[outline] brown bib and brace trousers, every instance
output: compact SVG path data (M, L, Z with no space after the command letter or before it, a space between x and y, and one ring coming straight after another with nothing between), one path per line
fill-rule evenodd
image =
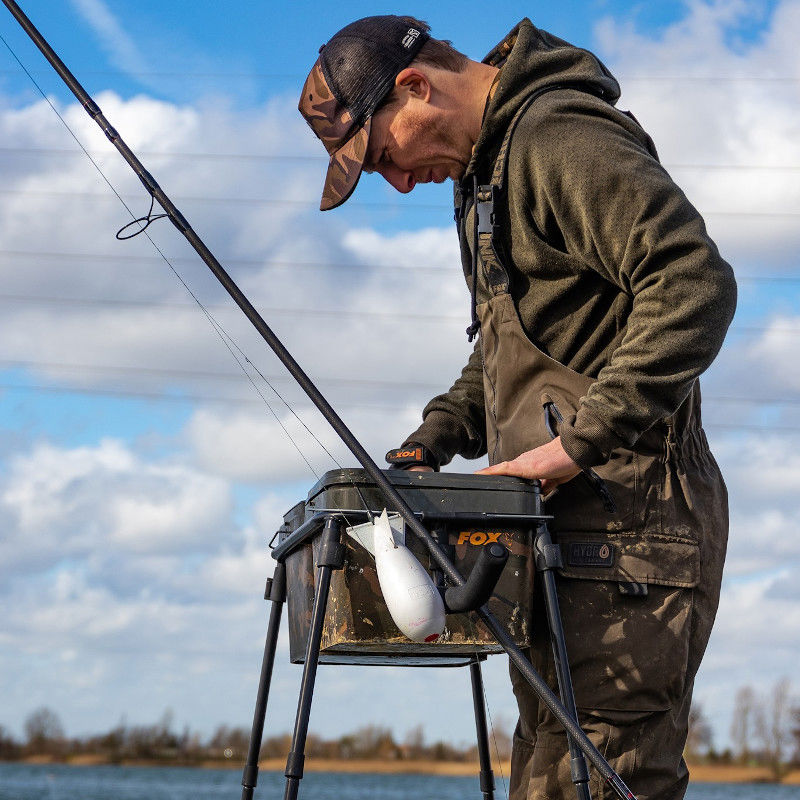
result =
M728 526L727 491L701 426L698 383L674 415L656 422L632 447L615 449L606 465L595 467L616 501L617 513L609 513L587 482L578 477L560 487L546 502L554 540L560 544L564 566L559 572L558 593L580 725L640 800L679 800L685 791L689 776L682 757L694 678L707 643L718 603ZM475 203L462 215L461 239L470 229L476 231L470 246L478 248L478 281L488 298L477 304L483 363L488 455L491 464L512 459L549 441L543 406L552 402L566 420L573 416L594 380L566 367L537 348L523 329L509 289L509 276L496 247L498 233L485 225L473 228ZM567 800L575 797L565 733L512 665L511 678L521 715L513 739L511 800ZM555 690L557 684L542 596L536 592L530 661ZM501 193L510 138L517 120L535 98L531 97L518 112L504 139L491 181ZM594 770L590 770L592 798L613 797ZM483 186L477 191L479 204L487 195Z

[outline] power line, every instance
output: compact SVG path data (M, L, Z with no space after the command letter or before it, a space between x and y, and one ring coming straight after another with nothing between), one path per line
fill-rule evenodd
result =
M216 403L251 406L263 409L263 402L256 398L222 396L218 395L179 393L181 394L170 394L162 392L147 392L139 390L104 388L104 389L68 386L0 383L0 391L13 391L49 394L73 394L124 399L128 398L180 404L195 403ZM363 408L375 410L390 411L406 410L415 404L360 403L349 400L335 403L338 407L355 408ZM314 406L310 405L294 403L293 408L301 410L314 410ZM0 394L0 403L4 400Z
M167 367L163 368L148 366L85 364L31 360L27 359L0 359L0 368L20 368L46 370L77 371L98 374L116 374L159 377L168 377L217 380L229 382L246 382L246 376L236 372L226 372L206 370L193 370L180 367ZM399 387L438 391L442 389L442 384L433 382L369 378L357 378L330 376L320 376L316 379L324 383L349 387L380 388L392 389ZM800 405L800 396L792 397L765 397L718 395L710 394L703 397L706 402L772 406L779 405ZM290 380L290 375L285 374L265 375L268 380L273 381Z
M73 394L117 398L143 399L171 403L220 403L242 405L249 405L263 408L263 401L259 398L254 397L250 398L201 395L196 395L184 393L172 395L160 392L146 392L139 390L89 389L90 388L50 385L24 385L0 383L0 390L50 394Z
M452 277L461 275L460 266L456 264L452 267L438 267L403 264L381 264L362 262L306 262L290 260L250 259L220 257L221 262L230 265L260 267L275 267L297 269L328 269L337 271L347 269L364 270L413 271L436 273ZM155 256L133 255L126 253L97 253L0 249L0 257L64 259L83 261L121 261L161 263L161 259ZM800 276L784 275L735 275L738 282L770 283L800 283ZM169 259L174 263L197 264L197 258L173 256ZM454 262L459 259L454 255Z
M260 311L270 316L313 317L412 320L416 323L433 324L449 324L466 320L465 314L412 314L408 312L372 311L349 308L314 308L268 307L254 303ZM173 302L153 300L122 300L102 298L72 298L0 294L0 302L17 302L35 305L49 305L94 307L158 309L188 311L194 312L196 306L187 302ZM794 325L732 326L727 333L746 334L769 332L782 332L800 335L800 324ZM217 305L205 304L206 308L215 313L237 310L231 305Z
M180 367L161 368L148 366L83 364L17 359L0 359L0 367L19 368L32 368L44 370L55 369L99 373L116 373L138 375L150 375L154 377L177 377L246 382L247 377L239 372L223 372L207 370L193 370ZM322 382L350 386L393 388L399 386L432 389L441 389L439 384L415 381L360 378L356 379L330 376L317 378ZM290 380L288 373L274 375L264 375L269 381Z
M127 79L131 77L144 78L210 78L226 80L243 79L304 81L307 75L298 73L227 72L211 71L196 72L192 71L155 71L83 70L77 68L82 76L118 76ZM664 73L660 74L641 74L637 75L622 73L615 75L619 81L655 81L749 83L793 83L800 82L800 78L789 76L759 75L685 75ZM0 69L0 74L19 76L19 70ZM32 69L31 75L51 75L48 71Z
M658 75L627 75L621 74L616 77L621 81L665 81L688 82L724 82L737 83L741 82L770 83L795 83L800 82L800 78L789 76L728 75L686 76L664 74Z
M81 76L115 76L127 79L131 77L150 78L218 78L226 80L241 78L255 78L269 80L306 80L298 74L284 73L230 72L232 73L216 72L163 71L82 70L76 66L75 73L80 72ZM34 76L42 76L51 77L51 71L31 69L30 74ZM19 70L7 69L0 69L0 74L17 76L20 74Z
M755 171L800 171L800 165L762 164L723 164L701 163L676 163L662 162L663 167L671 169L694 170L732 170Z
M307 154L231 153L164 151L141 151L139 156L149 158L160 158L164 157L197 160L287 161L303 161L321 163L327 163L328 157ZM697 170L792 171L800 171L800 165L764 164L724 164L702 163L676 163L662 162L663 166L670 169ZM68 148L18 147L0 147L0 156L37 155L65 155L84 156L84 151ZM117 155L116 151L111 149L87 151L94 157Z
M177 196L178 201L211 204L246 205L265 205L318 207L319 200L293 200L262 198L178 196ZM86 200L106 202L114 199L112 196L95 192L61 192L50 190L36 190L0 189L0 195L48 197L61 200L81 198ZM365 202L351 201L348 205L370 208L393 209L432 210L453 211L450 205L414 203L412 207L402 203L381 201ZM705 216L769 218L793 218L800 217L800 211L776 212L727 211L705 210L700 212ZM141 195L119 193L129 200L143 199Z
M166 393L108 389L100 389L64 386L24 385L0 383L0 390L28 393L72 394L123 399L124 398L149 400L159 402L183 404L190 403L218 403L262 407L261 400L219 396L182 394L171 395ZM788 433L800 433L800 426L768 425L761 425L753 423L712 423L704 423L703 428L745 432ZM414 407L415 403L399 404L373 403L358 403L350 400L336 403L339 408L359 408L379 411L404 410ZM294 404L299 410L312 410L314 406Z
M748 325L739 326L737 325L729 328L728 333L734 333L747 335L756 333L773 332L796 334L800 334L800 325L793 325L752 326Z
M327 163L329 159L319 155L287 154L274 154L189 152L173 151L139 151L140 158L159 158L163 157L199 160L232 160L255 161L304 161L322 163ZM35 155L67 155L84 156L83 151L70 148L46 148L0 147L0 156ZM87 151L94 157L117 155L117 151L112 149Z
M420 271L438 273L452 276L461 274L460 263L453 267L434 267L418 265L384 264L349 262L305 262L290 260L279 260L228 258L223 257L219 259L223 264L258 267L284 267L293 269L329 269L333 270L354 269L374 269L400 271ZM52 251L14 250L0 249L0 257L69 259L83 261L118 261L162 263L160 257L126 253L114 254L88 253ZM177 257L170 257L170 262L195 265L199 262L196 257ZM458 256L454 255L454 263L458 261Z
M456 264L452 267L439 267L405 264L380 264L364 262L307 262L291 260L249 259L234 257L220 257L221 262L230 265L260 267L275 267L297 269L328 269L337 271L346 269L365 270L418 271L453 276L461 275L460 266ZM125 253L99 253L0 249L0 257L29 258L68 259L82 261L118 261L162 263L160 257ZM739 282L768 283L800 283L800 276L784 275L737 275L735 279ZM173 263L196 264L197 258L173 256L169 258ZM454 262L459 259L454 255Z
M374 319L403 319L412 320L417 323L438 324L466 321L466 313L461 315L425 314L412 314L407 312L373 311L356 309L326 308L312 308L270 307L259 305L256 301L254 305L263 313L272 316L306 316L340 318L344 317ZM187 302L143 301L137 300L117 300L90 298L36 297L13 295L0 295L0 302L23 302L32 304L57 305L143 308L156 310L161 309L188 311L195 312L196 306ZM238 311L234 305L219 305L203 304L207 309L216 313L223 311Z
M800 283L800 276L763 276L741 275L736 275L737 282L770 283Z

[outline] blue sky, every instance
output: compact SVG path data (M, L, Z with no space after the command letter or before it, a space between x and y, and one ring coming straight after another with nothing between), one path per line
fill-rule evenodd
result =
M792 670L800 653L797 593L800 551L796 536L800 383L796 341L800 326L800 190L800 62L791 36L800 28L800 3L735 0L683 3L569 2L535 7L514 3L440 2L427 9L357 3L236 4L102 0L29 1L23 7L128 141L376 457L414 428L422 404L454 378L467 354L463 333L468 311L450 219L450 187L424 186L403 197L369 175L346 206L325 216L316 211L325 164L322 149L295 113L296 95L321 43L352 18L372 13L415 13L472 57L481 57L526 13L541 27L599 53L623 83L622 107L632 108L657 141L664 163L707 219L709 228L740 279L740 306L726 347L704 382L706 424L731 488L732 528L729 562L719 621L696 691L724 744L734 691L749 681L764 689ZM177 720L209 733L217 723L249 724L266 613L259 595L271 569L266 544L285 512L316 480L187 293L144 240L118 243L113 233L128 220L121 207L5 48L0 51L0 243L0 329L0 591L8 614L0 626L0 723L19 733L26 714L43 703L58 711L71 734L156 719L170 706ZM399 735L424 720L430 735L462 740L471 715L466 672L462 690L449 672L387 673L404 691L384 692L385 671L323 669L311 728L327 734L368 721L393 725ZM352 463L174 230L163 221L151 230L186 282L341 462ZM147 209L140 186L8 15L0 17L0 31L137 214ZM281 732L290 726L299 671L280 653L270 725ZM264 387L265 394L318 474L334 465ZM493 714L510 722L514 713L502 658L486 667ZM444 697L450 713L426 719L425 706ZM414 325L390 309L414 307Z

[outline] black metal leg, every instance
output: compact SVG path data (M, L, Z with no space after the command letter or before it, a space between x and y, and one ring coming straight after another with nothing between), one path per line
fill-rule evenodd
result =
M256 703L249 744L247 759L242 778L242 800L252 800L258 777L258 764L267 704L283 605L286 598L286 575L284 562L278 562L272 578L268 580L264 599L272 601Z
M304 666L297 712L291 747L285 772L286 780L284 800L296 800L304 769L304 752L319 656L319 651L330 584L332 570L341 567L343 562L343 546L340 541L340 525L338 519L330 518L326 521L318 562L318 568L309 637L306 649Z
M484 698L484 692L480 662L476 661L470 664L470 670L477 735L477 743L480 768L480 788L484 800L493 800L495 786L493 772L491 768L491 761Z
M578 720L570 671L553 570L562 566L560 550L553 542L546 524L542 523L537 526L534 541L534 548L537 572L542 577L546 612L550 633L560 697L565 708L572 719ZM567 737L571 760L571 777L575 786L578 800L591 800L589 785L588 767L582 751L573 737L568 732Z

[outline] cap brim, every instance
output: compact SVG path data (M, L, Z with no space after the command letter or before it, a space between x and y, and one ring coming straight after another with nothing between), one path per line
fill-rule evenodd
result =
M367 150L371 124L371 118L366 121L363 127L342 146L331 155L320 206L320 211L329 210L337 207L345 202L353 192L359 180L367 154Z

